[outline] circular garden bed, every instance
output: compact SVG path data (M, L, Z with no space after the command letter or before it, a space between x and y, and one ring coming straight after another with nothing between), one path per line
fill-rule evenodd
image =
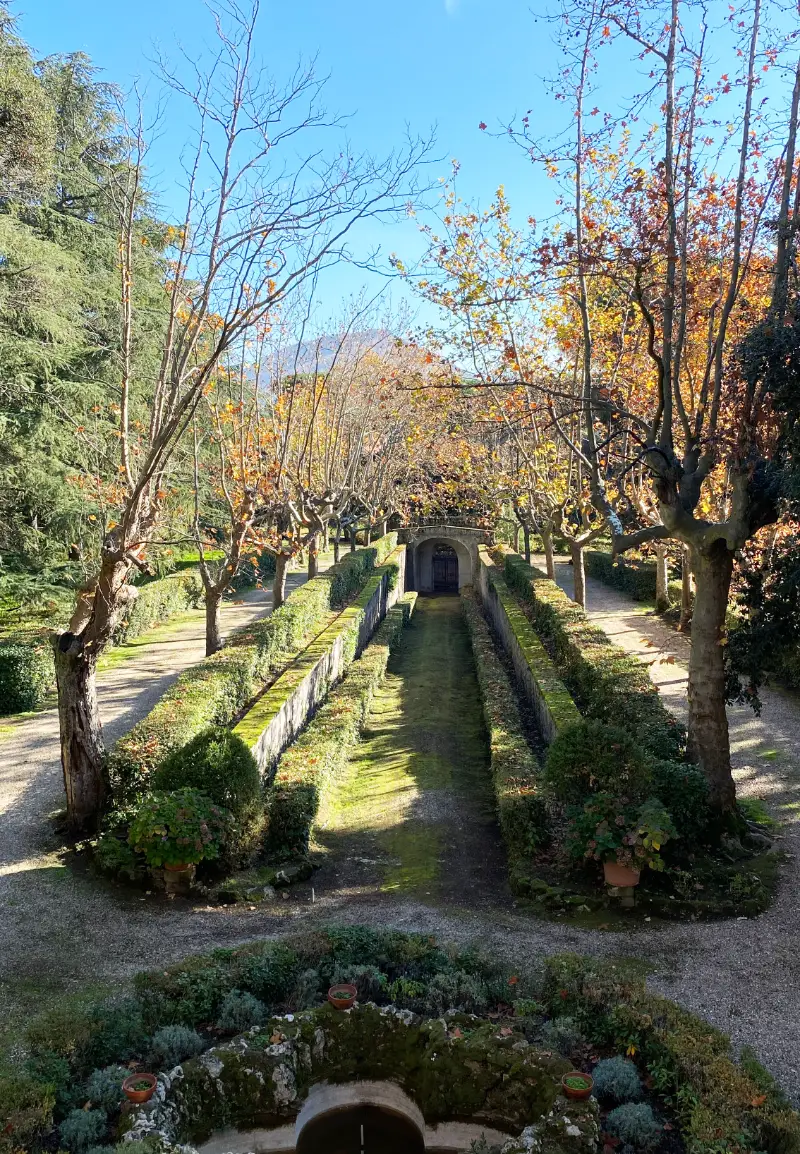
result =
M512 971L469 951L450 950L429 937L351 927L330 929L279 942L259 942L190 959L168 969L136 976L132 993L73 1009L53 1009L29 1024L25 1064L0 1082L7 1122L0 1134L0 1154L23 1150L107 1154L120 1144L127 1154L153 1154L181 1147L234 1150L267 1149L270 1129L296 1127L321 1087L388 1087L408 1104L410 1123L428 1135L426 1149L522 1152L614 1151L708 1154L800 1151L800 1121L767 1073L748 1054L735 1063L726 1037L701 1020L651 992L632 966L563 955ZM327 989L350 982L357 988L358 1002L345 1012L327 1003ZM146 1104L128 1102L121 1083L146 1087L145 1072L157 1075L155 1093ZM562 1078L578 1090L579 1073L594 1078L594 1095L580 1102L563 1097ZM445 1124L464 1136L463 1147L432 1140Z

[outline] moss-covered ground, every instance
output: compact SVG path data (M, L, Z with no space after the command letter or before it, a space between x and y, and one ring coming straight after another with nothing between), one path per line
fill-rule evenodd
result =
M495 822L487 740L471 648L458 597L452 596L420 597L413 619L390 662L386 680L373 701L363 740L350 762L349 772L324 816L316 838L322 867L315 884L324 891L332 887L370 891L415 892L455 903L506 899L505 863Z

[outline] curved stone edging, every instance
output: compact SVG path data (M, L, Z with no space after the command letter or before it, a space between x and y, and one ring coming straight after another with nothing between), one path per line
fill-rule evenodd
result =
M595 1102L568 1103L560 1095L560 1078L570 1064L532 1046L521 1036L484 1020L454 1012L441 1019L425 1019L394 1006L380 1007L368 1002L344 1013L325 1006L298 1014L280 1017L159 1076L155 1097L134 1118L124 1140L157 1139L161 1150L190 1154L215 1132L229 1128L251 1131L284 1125L298 1116L311 1088L321 1082L337 1084L374 1080L393 1083L415 1103L427 1125L468 1118L500 1131L519 1135L505 1143L506 1154L557 1151L569 1154L595 1150L599 1131Z

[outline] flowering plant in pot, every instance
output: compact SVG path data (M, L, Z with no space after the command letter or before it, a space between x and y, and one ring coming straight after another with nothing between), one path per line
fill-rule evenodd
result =
M603 863L606 879L611 885L630 886L638 884L640 871L647 867L660 871L665 867L660 852L664 844L677 835L670 815L657 798L649 798L643 802L634 802L626 797L617 797L609 793L599 793L590 798L571 822L568 840L570 854L574 859L593 860Z
M130 825L128 840L133 848L143 853L149 865L175 871L182 871L203 861L217 858L231 823L231 816L228 811L214 804L207 796L196 790L184 789L171 792L157 792L146 796Z

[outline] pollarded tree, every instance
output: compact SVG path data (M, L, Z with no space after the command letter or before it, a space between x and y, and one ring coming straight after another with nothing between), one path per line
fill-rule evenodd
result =
M298 70L285 88L276 84L254 59L253 41L257 7L246 13L232 6L217 17L218 50L207 69L197 66L190 84L165 71L167 79L194 118L197 142L187 171L187 212L172 236L174 256L165 272L167 307L160 331L161 357L155 381L137 379L131 354L135 304L132 288L133 255L140 242L144 143L140 132L134 132L130 160L116 172L120 235L120 388L117 516L106 532L97 569L81 592L68 629L57 638L56 657L62 756L69 820L76 831L93 827L104 803L103 744L95 684L96 659L111 639L118 618L135 592L128 578L141 565L164 510L169 472L174 453L221 362L288 295L328 262L341 257L348 233L363 218L402 211L413 193L410 177L428 147L419 141L379 163L337 147L334 159L324 163L319 152L319 131L335 126L318 106L320 86L310 70ZM298 151L304 135L315 139L305 160ZM141 410L147 414L140 429L134 429L133 418Z

